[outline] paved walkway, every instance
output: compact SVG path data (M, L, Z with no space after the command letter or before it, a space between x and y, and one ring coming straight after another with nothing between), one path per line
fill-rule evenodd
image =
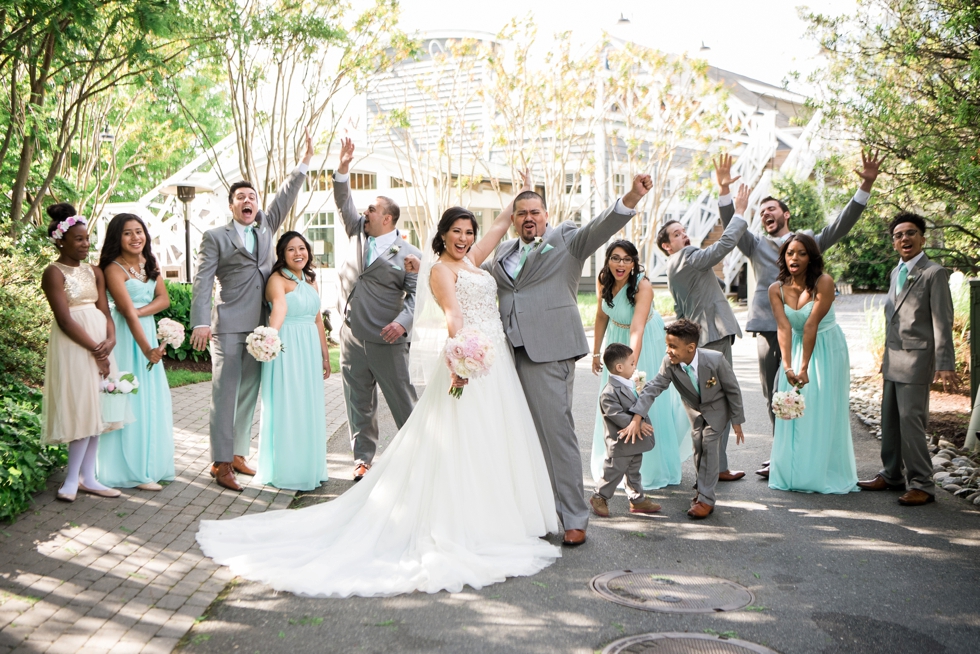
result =
M159 492L125 490L119 499L106 499L80 493L72 505L55 501L55 492L63 480L63 473L52 477L46 490L35 497L35 508L10 525L0 526L0 654L28 652L95 654L110 652L170 653L232 579L228 570L203 557L195 541L198 521L287 508L296 493L251 485L251 477L239 476L246 489L240 494L221 490L206 473L209 466L208 411L211 384L205 383L173 389L176 460L176 480ZM339 373L326 382L328 435L346 422ZM259 431L257 419L252 434Z

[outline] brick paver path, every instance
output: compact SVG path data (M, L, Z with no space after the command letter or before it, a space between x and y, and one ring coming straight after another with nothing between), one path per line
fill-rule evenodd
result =
M10 525L0 525L0 654L40 653L91 654L110 652L169 653L232 578L230 571L204 558L195 540L199 520L227 518L288 507L296 493L251 484L251 477L237 475L245 490L239 494L219 488L209 476L208 409L212 384L204 383L173 389L176 480L159 492L124 489L121 498L107 499L80 493L72 504L55 501L55 492L63 480L63 474L53 476L46 490L35 497L35 508ZM346 420L339 373L325 382L327 434L333 434ZM258 434L258 410L252 438Z

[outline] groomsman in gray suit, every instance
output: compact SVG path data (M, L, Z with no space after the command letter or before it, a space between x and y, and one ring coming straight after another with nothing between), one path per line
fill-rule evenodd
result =
M901 213L889 225L893 243L901 258L899 265L892 271L890 288L885 305L886 337L884 356L881 370L884 380L881 413L881 457L884 467L873 480L857 482L863 490L907 490L898 500L902 505L918 506L934 501L935 489L925 430L928 421L930 384L933 380L957 388L952 336L953 308L946 269L930 260L924 252L926 223L922 217L911 213Z
M701 327L698 347L719 352L732 365L732 345L736 336L741 336L741 330L712 268L724 259L747 229L747 224L743 217L748 205L749 189L742 184L735 202L735 214L718 241L704 249L693 247L680 221L667 221L657 234L657 245L669 257L667 272L669 289L674 299L677 319L688 319ZM727 448L731 425L726 425L720 433L719 481L735 481L744 477L744 471L730 470L727 455Z
M781 352L777 339L777 327L768 296L768 288L778 277L778 256L781 246L792 233L788 225L791 216L789 208L782 200L767 196L762 202L759 209L764 235L758 235L747 231L739 240L737 246L752 264L756 287L748 308L747 331L756 335L761 387L767 402L767 409L773 428L776 420L771 407L776 377L781 367ZM879 173L883 157L862 151L862 169L854 171L862 180L861 186L835 221L816 234L811 230L802 231L814 238L820 251L824 251L840 241L855 225L865 208L873 185ZM732 157L723 154L715 163L716 176L720 189L719 210L723 224L727 226L735 212L729 186L740 178L731 176ZM768 479L768 468L756 472Z
M516 367L539 437L554 491L557 510L565 531L563 544L573 546L585 543L590 508L584 496L582 463L571 410L576 361L588 353L589 349L577 304L578 287L585 261L636 215L635 206L653 185L648 174L634 177L631 191L581 229L571 220L551 228L544 198L533 191L522 192L515 198L513 222L519 237L499 245L492 260L482 264L497 281L500 315L508 340L514 348Z
M210 340L213 374L209 427L213 463L210 472L220 486L236 491L242 490L233 473L256 474L244 463L250 447L252 421L260 384L260 365L245 349L245 339L254 329L267 321L265 286L272 267L275 235L288 214L304 182L313 152L312 141L308 133L304 159L282 184L266 213L259 208L257 194L250 181L232 183L229 193L229 206L234 220L228 224L204 232L198 259L198 271L193 283L191 346L202 351ZM212 294L216 278L220 286L212 307Z
M421 257L421 252L402 238L396 226L400 213L399 207L389 198L379 196L362 216L357 211L350 194L349 167L354 155L354 143L343 138L338 169L333 177L334 198L343 218L352 249L340 272L339 310L343 323L340 328L341 368L351 442L355 463L353 479L358 482L371 467L378 446L377 391L379 385L399 429L406 421L418 399L409 374L408 338L413 326L417 273L407 272L405 256Z

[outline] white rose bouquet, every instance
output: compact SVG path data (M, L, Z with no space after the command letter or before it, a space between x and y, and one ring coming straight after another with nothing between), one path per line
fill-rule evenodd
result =
M259 326L251 333L246 338L246 349L255 359L263 363L272 361L285 349L278 335L278 330L271 327Z
M102 380L100 385L102 413L104 422L111 423L123 422L126 418L129 400L130 396L138 394L139 383L135 375L129 372L120 372L118 377L108 377Z
M183 325L169 318L162 318L157 325L157 335L160 345L169 346L175 349L179 348L183 344L185 337L185 331ZM146 368L150 371L155 364L148 363Z
M804 398L800 392L799 388L794 388L793 390L774 393L772 400L772 408L774 415L778 418L785 420L790 420L798 418L804 414L805 406Z
M631 378L635 385L636 391L638 393L642 392L642 390L647 380L647 374L645 371L635 370L633 376Z
M123 395L130 394L138 394L139 384L138 380L133 373L127 372L121 372L118 378L108 377L102 380L100 389L102 393Z

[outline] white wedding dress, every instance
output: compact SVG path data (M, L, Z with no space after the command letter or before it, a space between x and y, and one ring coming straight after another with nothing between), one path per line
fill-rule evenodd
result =
M538 537L558 531L555 503L541 448L496 308L496 285L489 273L460 271L455 289L466 326L480 329L493 341L497 359L486 376L471 380L458 400L447 394L452 380L444 363L439 363L411 416L365 477L338 499L303 509L273 511L227 520L202 522L196 538L204 553L242 577L301 595L326 597L383 596L414 592L460 591L465 584L477 589L512 576L533 575L561 556L559 548Z

